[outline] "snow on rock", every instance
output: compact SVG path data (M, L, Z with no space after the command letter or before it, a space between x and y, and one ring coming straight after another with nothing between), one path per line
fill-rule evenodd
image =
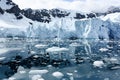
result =
M8 9L12 8L13 6L13 4L9 5L11 4L5 4L9 1L5 0L0 0L0 7L5 10Z
M52 73L53 76L57 78L62 78L64 76L63 73L59 72L56 72Z
M104 17L101 17L103 18L101 19L106 21L107 20L111 20L112 22L116 22L120 23L120 13L118 12L110 14L109 14Z
M104 64L104 62L102 61L94 61L93 64L94 67L97 67L102 68Z
M19 20L17 20L15 15L14 14L10 14L6 12L2 15L0 15L1 19L0 17L0 27L7 28L18 28L20 30L25 31L28 26L31 25L28 23L32 21L31 20L23 16L23 19Z
M19 34L24 32L24 35L27 37L36 37L42 40L48 39L52 39L58 37L58 30L60 34L59 37L59 38L64 39L73 37L80 38L84 38L107 39L116 38L120 38L119 33L120 35L120 28L118 23L120 22L120 13L115 13L107 14L106 16L99 18L101 17L96 18L92 18L88 19L89 18L81 19L75 19L74 17L76 14L76 12L71 12L70 16L66 16L63 18L57 18L59 17L54 18L52 17L50 22L48 23L44 23L36 21L34 21L26 17L20 13L20 15L24 18L20 19L16 19L16 16L13 14L8 13L5 11L3 15L0 15L0 27L3 28L7 28L7 32L8 30L10 35L10 33L18 34L19 36ZM1 0L0 2L0 6L1 8L7 10L5 9L9 9L14 6L15 6L15 4L11 2L8 4L6 4L7 0ZM11 30L9 31L10 28L14 29L13 31ZM3 32L4 33L5 33L4 29Z

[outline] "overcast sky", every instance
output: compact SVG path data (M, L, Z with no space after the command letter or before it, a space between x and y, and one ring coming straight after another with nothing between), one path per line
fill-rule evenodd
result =
M114 6L120 6L120 0L13 0L13 2L17 3L21 9L27 8L38 9L43 9L43 8L47 9L58 8L69 9L83 11L87 12L92 11L102 11L102 12L107 10L109 8L107 7Z

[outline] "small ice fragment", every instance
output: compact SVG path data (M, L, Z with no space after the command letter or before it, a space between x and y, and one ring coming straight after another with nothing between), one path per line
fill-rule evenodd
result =
M43 48L47 47L47 45L39 44L35 45L36 48Z
M76 70L74 70L74 72L79 72Z
M25 71L19 71L20 74L25 74L27 72Z
M97 67L102 68L104 64L104 62L102 61L94 61L93 64L94 67Z
M16 78L15 77L11 77L7 80L16 80Z
M72 76L74 74L72 73L67 73L67 75Z
M38 74L42 74L40 75L48 73L48 70L30 70L29 73L31 75Z
M35 54L36 52L35 51L31 51L31 54Z
M7 57L0 57L0 61L2 61Z
M51 65L46 66L49 68L50 68L53 66Z
M112 63L119 63L119 61L115 58L111 58L110 61Z
M52 75L57 78L62 78L64 76L63 73L59 72L54 72Z
M108 49L106 48L100 48L99 50L102 52L108 51Z
M109 78L105 78L104 80L109 80Z
M45 80L40 76L42 75L34 75L32 78L32 80Z

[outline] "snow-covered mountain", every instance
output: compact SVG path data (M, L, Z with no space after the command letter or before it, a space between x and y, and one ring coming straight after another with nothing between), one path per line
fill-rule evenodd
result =
M98 13L96 12L86 13L75 11L60 9L53 9L49 10L45 9L39 10L25 9L21 10L18 5L17 5L13 2L10 0L0 0L0 37L16 36L37 37L35 38L46 39L51 39L59 37L63 39L70 38L68 39L85 38L106 39L118 39L120 38L119 33L120 35L120 8L116 7L112 7L108 9L109 10L104 13Z

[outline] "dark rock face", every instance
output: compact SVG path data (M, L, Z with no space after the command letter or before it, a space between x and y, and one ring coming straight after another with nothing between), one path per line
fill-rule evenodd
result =
M50 14L54 17L62 18L63 17L69 16L70 13L66 11L62 11L58 9L51 9L53 10L49 10Z
M13 6L11 9L7 9L6 12L11 13L13 13L16 17L18 19L22 19L23 18L21 14L20 15L21 11L19 7L18 6L18 5Z
M34 21L42 22L47 23L51 22L51 19L54 18L63 18L70 15L70 12L65 10L57 9L53 9L49 10L45 9L39 10L35 10L28 8L30 9L25 9L21 10L18 6L19 5L17 5L13 2L11 1L13 0L5 0L7 1L6 4L7 5L12 5L13 7L9 9L5 10L4 11L1 7L0 10L0 14L4 14L5 11L9 13L14 14L16 17L16 19L22 19L23 18L22 14L23 15L28 18ZM101 13L95 13L83 14L78 12L77 11L75 16L70 16L73 17L75 19L80 19L89 18L93 18L98 17L104 15L104 16L111 13L120 12L120 8L118 7L110 7L112 8L108 9L108 11Z
M13 0L5 0L7 1L6 4L9 5L17 5L11 1Z
M4 12L0 7L0 14L4 14Z
M76 17L73 18L77 19L81 19L85 18L85 15L79 14L81 13L76 13Z
M3 14L5 13L3 12L11 13L9 14L14 14L16 17L16 19L22 19L24 17L21 15L21 11L19 7L18 8L18 4L17 6L14 2L11 1L13 0L2 0L6 2L6 6L10 6L9 9L2 9L2 7L0 7L0 13Z
M96 17L94 13L89 13L91 14L87 14L87 18L92 18Z
M105 16L107 14L105 13L95 13L97 17L102 16L102 15Z
M47 10L45 9L40 11L38 10L33 10L29 8L30 9L24 10L21 11L23 15L30 19L34 20L35 21L44 22L48 22L48 24L51 20L50 16Z
M65 11L61 11L57 9L47 10L48 9L37 10L33 10L29 8L30 9L24 10L21 11L23 15L24 15L28 18L33 19L31 20L47 23L45 22L49 23L51 21L51 17L55 17L54 18L56 17L61 18L69 15L70 14Z
M109 36L110 40L114 40L114 35L112 30L110 28L109 31Z
M73 18L78 19L91 18L95 18L96 16L96 14L94 13L86 14L76 13L76 17Z
M109 15L109 13L113 13L120 12L120 8L118 7L110 7L107 12Z

